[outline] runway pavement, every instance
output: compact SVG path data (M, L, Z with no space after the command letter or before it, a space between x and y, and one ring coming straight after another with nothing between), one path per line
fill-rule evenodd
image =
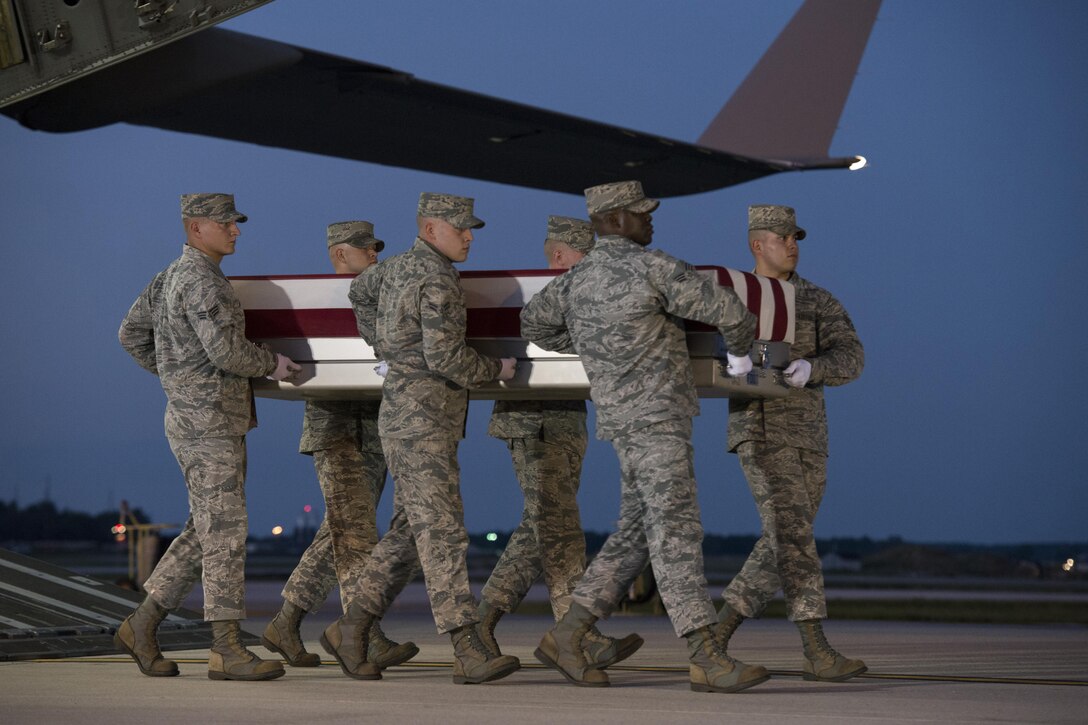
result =
M747 621L733 638L731 655L770 668L773 676L769 682L738 694L703 694L689 691L685 649L665 617L617 616L601 624L607 634L640 633L647 642L633 658L610 670L611 688L576 688L537 663L531 653L551 620L538 616L508 615L497 632L505 652L521 657L524 669L497 683L461 687L450 682L452 650L447 637L438 635L418 593L404 597L383 623L393 639L413 639L422 649L414 661L386 672L382 682L361 682L346 678L316 642L321 630L337 614L332 603L306 620L303 633L310 650L323 653L324 665L310 670L289 668L285 678L263 683L214 682L206 679L206 650L169 653L180 665L180 677L158 679L141 676L132 661L120 656L0 663L0 723L26 723L304 723L374 722L379 723L606 723L1088 723L1088 628L1077 626L1012 626L830 621L826 628L831 643L846 654L867 660L870 672L846 683L808 683L800 677L800 644L794 626L781 620ZM259 634L271 613L263 612L246 623L246 630Z

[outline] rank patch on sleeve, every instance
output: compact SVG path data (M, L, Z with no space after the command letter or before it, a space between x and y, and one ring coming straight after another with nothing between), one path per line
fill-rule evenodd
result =
M207 310L204 310L197 312L198 319L207 320L215 320L218 316L220 312L220 307L218 303Z

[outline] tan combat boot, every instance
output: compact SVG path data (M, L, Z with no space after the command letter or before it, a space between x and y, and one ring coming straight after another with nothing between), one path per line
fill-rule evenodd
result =
M632 633L618 640L602 634L594 624L587 631L583 639L583 649L588 666L593 669L604 669L629 657L641 647L644 641L638 634Z
M729 642L731 637L744 620L744 616L734 610L727 602L723 602L721 609L718 612L718 619L717 634L720 648L723 652L727 651Z
M609 685L609 678L603 670L592 668L585 658L584 643L585 635L598 618L575 601L552 630L545 634L534 654L542 663L558 671L572 684L589 687L604 687Z
M307 652L300 636L300 623L307 612L290 601L285 600L281 609L264 630L261 640L262 646L283 656L288 664L293 667L318 667L321 661L319 655Z
M727 693L740 691L766 681L770 676L765 667L749 665L729 657L721 647L713 626L707 626L684 635L688 643L689 656L690 686L694 692L720 692Z
M380 627L379 620L375 619L370 627L367 655L367 659L379 668L384 669L398 665L409 660L419 652L419 648L412 642L397 643L389 639Z
M520 668L520 663L517 657L505 655L494 656L481 640L476 624L468 624L451 631L450 634L454 647L453 683L458 684L478 684L503 678Z
M168 610L162 607L148 595L134 612L125 619L118 628L114 636L114 643L117 648L129 654L135 661L141 673L154 677L167 677L179 675L179 670L175 662L164 658L158 644L156 634L158 626L168 614Z
M213 642L209 656L208 678L214 680L228 680L255 681L275 679L285 674L282 665L278 660L262 660L243 646L240 639L240 626L238 620L212 621Z
M501 652L494 634L497 623L507 612L492 605L485 599L481 599L478 609L478 632L481 640L493 656L500 656Z
M324 649L336 659L345 675L359 680L374 680L381 679L381 670L375 663L368 660L370 629L376 618L356 604L350 604L345 614L331 624L321 635L320 641Z
M862 660L846 658L831 647L828 643L823 632L821 621L817 619L796 621L801 634L804 655L803 676L804 680L835 682L844 681L867 671L867 667Z

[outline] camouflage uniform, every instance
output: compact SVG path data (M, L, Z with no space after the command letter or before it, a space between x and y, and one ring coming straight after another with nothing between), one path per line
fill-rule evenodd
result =
M357 581L350 573L362 567L377 541L376 508L384 488L387 471L377 432L379 401L307 401L299 452L312 456L325 503L326 514L312 542L303 554L282 592L284 599L307 611L314 611L324 602L333 586L339 581L341 589L341 604L344 609L354 600Z
M806 387L791 388L788 396L776 399L729 400L728 449L737 453L759 512L763 533L741 570L723 592L724 599L733 610L746 617L758 616L780 587L784 592L790 621L827 618L821 566L814 539L813 522L825 490L828 433L822 387L843 385L859 377L864 364L864 352L847 311L830 293L793 273L789 280L796 289L796 338L791 348L791 359L807 359L813 367Z
M144 586L149 596L166 609L178 608L203 571L205 620L212 621L244 619L244 571L247 522L244 485L246 464L245 433L257 423L249 378L268 375L276 369L275 354L246 340L243 309L216 261L193 247L185 246L181 257L156 276L133 304L120 327L119 338L123 347L142 367L158 375L167 398L164 430L186 480L191 512L183 530L168 549ZM218 221L215 209L190 210L188 217L206 216ZM245 217L235 212L234 220L245 221Z
M466 557L468 538L464 526L456 451L463 436L469 389L495 379L501 370L500 360L482 356L465 345L466 312L459 276L450 259L419 237L409 251L370 266L352 282L350 294L360 333L389 365L379 417L379 435L394 483L394 513L388 533L378 542L360 576L357 603L368 613L381 617L411 576L417 560L422 567L437 629L444 633L477 621L476 603L469 586ZM450 221L459 229L483 225L470 211L465 218Z
M549 592L553 614L557 620L566 612L575 585L585 569L585 540L576 499L587 442L585 401L496 401L489 426L488 435L505 440L510 450L515 470L524 495L524 507L521 521L483 588L482 597L496 607L507 612L514 610L527 594L532 584L543 574Z
M554 617L559 620L569 607L571 593L585 569L585 538L581 526L577 495L587 442L585 402L579 401L496 401L487 433L507 443L524 499L522 519L483 588L482 599L505 612L514 611L534 583L543 573ZM583 219L552 215L547 220L545 254L550 257L548 245L563 244L583 256L593 248L594 236L591 224Z
M352 570L362 566L377 541L376 508L384 488L387 470L378 435L377 423L380 401L306 401L299 453L312 455L326 510L321 524L282 591L285 600L308 612L322 605L334 585L340 583L341 605L345 610L354 597ZM328 224L326 239L328 249L341 244L383 251L385 242L375 237L373 222L358 220Z
M699 517L690 441L691 419L699 410L682 318L692 319L719 327L731 351L750 349L756 321L731 290L719 287L685 263L660 251L651 251L623 236L605 235L579 264L550 283L524 306L521 317L522 336L546 349L579 354L588 376L597 413L597 436L612 441L621 466L621 507L618 525L575 589L572 600L599 618L611 614L650 556L662 595L678 636L716 622L715 612L707 595L701 548L703 533ZM635 212L652 211L656 202L649 207L626 205ZM590 213L601 211L590 201Z

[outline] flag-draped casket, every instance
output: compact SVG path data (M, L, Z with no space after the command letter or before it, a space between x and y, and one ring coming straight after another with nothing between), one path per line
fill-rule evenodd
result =
M262 380L255 383L256 393L263 397L291 399L351 399L380 397L382 380L375 371L378 361L370 345L359 337L348 297L351 275L295 275L230 278L245 311L248 337L292 358L304 367L299 384ZM494 399L589 398L588 381L578 356L545 351L520 338L519 314L523 304L560 272L548 270L466 271L460 273L466 301L468 343L482 353L498 357L515 357L519 359L518 373L512 381L491 384L470 392L473 398ZM786 282L721 267L698 267L701 272L713 277L719 284L733 288L758 319L757 340L752 349L753 372L741 379L730 379L725 373L725 350L718 331L699 323L687 322L687 341L701 397L752 396L778 397L787 393L780 373L789 361L789 347L794 335L794 288Z

